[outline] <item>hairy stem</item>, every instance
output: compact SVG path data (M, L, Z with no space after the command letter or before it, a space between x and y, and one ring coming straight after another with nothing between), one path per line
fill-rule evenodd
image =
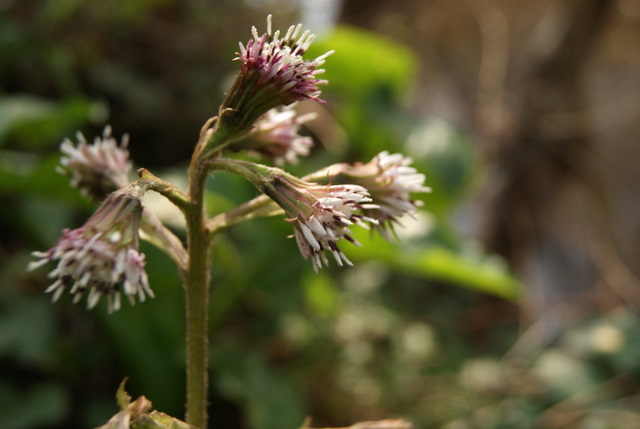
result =
M187 213L191 207L189 198L172 184L161 179L152 174L151 172L141 167L137 172L140 179L139 183L143 183L145 187L145 190L152 190L161 194L178 207L183 213Z
M216 234L232 226L246 221L252 219L279 215L284 213L282 209L266 195L261 195L253 199L228 212L219 214L208 221L207 225L210 234Z
M187 386L186 420L190 425L203 429L208 427L207 417L208 393L208 318L210 275L210 252L212 239L206 231L203 196L207 171L204 163L198 160L198 150L196 150L190 167L189 196L191 206L186 215L188 234L188 249L189 259L186 272L184 276L186 285L186 358Z
M182 273L186 270L188 261L187 252L179 238L174 235L160 220L155 214L147 208L144 208L140 228L140 235L142 239L154 245L165 252L177 265Z

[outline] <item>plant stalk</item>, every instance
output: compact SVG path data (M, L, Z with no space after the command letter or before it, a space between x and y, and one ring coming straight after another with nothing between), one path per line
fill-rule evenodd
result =
M188 207L184 209L187 227L187 249L189 257L186 271L184 272L186 299L186 367L187 381L186 423L201 429L208 429L208 323L210 289L211 249L215 235L208 228L209 220L205 214L204 200L205 182L211 168L223 147L239 135L216 118L210 118L202 128L198 142L192 156L189 172ZM166 192L179 204L183 201L180 194L170 189Z
M208 317L210 286L210 252L212 239L207 233L205 225L204 198L204 188L207 172L204 163L198 161L198 151L195 152L190 170L189 195L191 208L186 215L188 248L189 260L185 274L186 298L186 369L187 381L186 422L195 427L203 429L207 428L208 420L207 412L208 400Z

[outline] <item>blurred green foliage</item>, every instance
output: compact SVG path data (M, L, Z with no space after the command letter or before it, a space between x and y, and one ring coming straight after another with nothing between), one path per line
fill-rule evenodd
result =
M514 314L522 289L503 262L463 235L455 218L483 173L472 137L441 120L420 118L406 106L418 70L412 52L380 36L340 26L330 36L314 44L310 56L335 48L326 65L329 84L323 93L335 122L348 138L348 145L319 149L304 166L320 167L329 162L368 160L381 150L410 154L434 191L422 197L425 213L398 230L402 240L387 242L358 230L362 248L345 244L343 250L357 265L352 268L331 267L316 275L300 256L288 224L279 218L258 220L236 227L220 237L214 252L214 284L211 320L212 419L221 427L283 429L299 427L305 416L312 415L314 425L347 425L357 421L404 416L421 428L539 428L570 416L585 422L584 428L622 427L637 416L627 402L615 399L637 387L635 379L617 374L640 374L639 319L625 312L567 332L554 347L543 349L519 335ZM221 88L232 59L233 34L214 40L222 53L216 75L195 60L151 77L155 63L142 65L127 54L120 60L99 58L112 49L86 23L132 36L144 29L189 28L189 34L214 30L198 13L207 8L197 2L185 10L168 0L159 2L36 2L47 6L36 11L20 4L12 14L0 15L0 161L0 285L0 418L7 429L91 427L104 423L116 412L115 390L126 375L131 395L146 395L158 410L181 418L184 400L183 301L179 276L167 256L144 244L150 281L157 298L109 316L101 306L89 313L65 298L52 306L42 292L48 284L43 270L25 273L30 251L50 248L62 228L80 226L93 206L69 187L65 178L55 172L57 144L80 128L91 139L109 113L116 136L132 128L131 151L154 165L154 173L170 180L181 177L167 160L185 162L197 130L176 140L177 132L207 119L216 103L195 103L183 111L166 93L198 94L191 101L203 98L203 75L208 79L207 97ZM207 201L212 212L224 211L257 194L249 184L225 175L211 179ZM186 50L207 57L210 40L189 42L176 36ZM598 342L603 329L620 340L616 343ZM221 24L220 10L211 5L205 13ZM41 83L32 78L44 69L51 72ZM144 43L129 48L144 58ZM38 52L34 60L27 60L26 52ZM86 12L85 25L75 21Z

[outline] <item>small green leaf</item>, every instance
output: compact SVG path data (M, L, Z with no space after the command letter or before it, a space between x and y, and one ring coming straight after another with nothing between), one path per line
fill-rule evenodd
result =
M130 395L126 392L125 387L128 377L126 377L121 383L116 393L116 399L118 407L121 411L126 409L131 403L131 399Z

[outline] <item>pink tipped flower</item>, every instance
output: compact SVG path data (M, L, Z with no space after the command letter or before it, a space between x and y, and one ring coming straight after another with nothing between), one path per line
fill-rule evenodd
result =
M279 166L298 163L298 156L308 156L314 140L308 136L300 136L299 131L301 125L317 116L314 112L301 115L297 115L293 104L282 108L275 108L270 110L258 119L252 130L245 139L234 144L234 148L247 150L255 152L270 160Z
M237 58L243 63L241 73L248 75L254 73L258 75L256 85L259 87L274 86L285 100L282 104L288 104L295 101L301 101L308 98L320 101L320 91L316 85L328 83L324 80L316 77L325 71L318 68L333 51L328 52L313 60L306 60L302 57L315 38L308 30L300 34L302 25L290 26L286 34L281 39L279 30L272 33L271 14L267 18L267 33L259 36L256 28L252 27L253 38L247 42L246 48L240 43L240 51Z
M393 225L398 224L401 217L406 214L413 215L423 202L411 199L410 194L430 192L431 188L424 186L425 175L417 172L416 168L410 167L412 159L399 153L393 154L383 150L368 163L349 166L341 164L339 171L346 175L349 181L359 184L369 190L372 200L378 207L365 210L366 215L379 221L377 228L385 238L389 238L388 231L393 232Z
M82 227L73 230L65 229L55 246L45 252L33 252L34 256L41 259L29 264L28 270L32 270L52 261L59 261L57 266L48 276L56 279L44 292L53 294L53 301L58 300L67 287L74 296L74 303L79 301L87 293L88 308L94 308L104 294L107 298L109 312L120 309L120 295L122 291L133 305L136 295L141 303L148 296L153 297L144 268L145 262L144 254L138 253L138 229L143 208L139 190L127 191L120 190L110 194L94 214Z
M220 116L221 121L229 120L231 126L246 130L262 115L272 108L308 99L324 102L320 98L321 91L317 86L328 82L317 77L325 71L319 68L333 51L328 52L314 59L304 59L303 55L316 37L308 31L301 33L301 25L291 26L285 34L281 35L280 30L272 32L271 15L267 17L267 32L259 36L256 28L252 27L253 38L248 41L246 46L240 43L236 59L241 62L241 70L223 104Z
M64 155L60 161L63 167L60 171L64 174L70 176L72 185L88 196L97 201L102 200L105 196L129 183L129 174L132 167L127 149L128 141L128 136L124 136L120 145L111 135L111 126L105 126L102 138L96 137L93 144L89 144L81 133L77 134L78 142L77 146L67 139L61 144L61 150Z
M360 186L354 185L340 185L328 186L309 183L295 178L279 175L272 178L270 182L263 187L265 193L275 201L285 212L288 217L287 221L294 225L294 234L301 253L305 259L311 257L313 267L316 272L324 265L329 265L325 250L332 253L338 265L353 265L342 252L336 244L343 238L356 245L361 246L351 235L350 226L356 224L368 229L367 222L375 225L378 221L360 213L361 211L376 209L376 205L370 204L371 199L367 190Z

